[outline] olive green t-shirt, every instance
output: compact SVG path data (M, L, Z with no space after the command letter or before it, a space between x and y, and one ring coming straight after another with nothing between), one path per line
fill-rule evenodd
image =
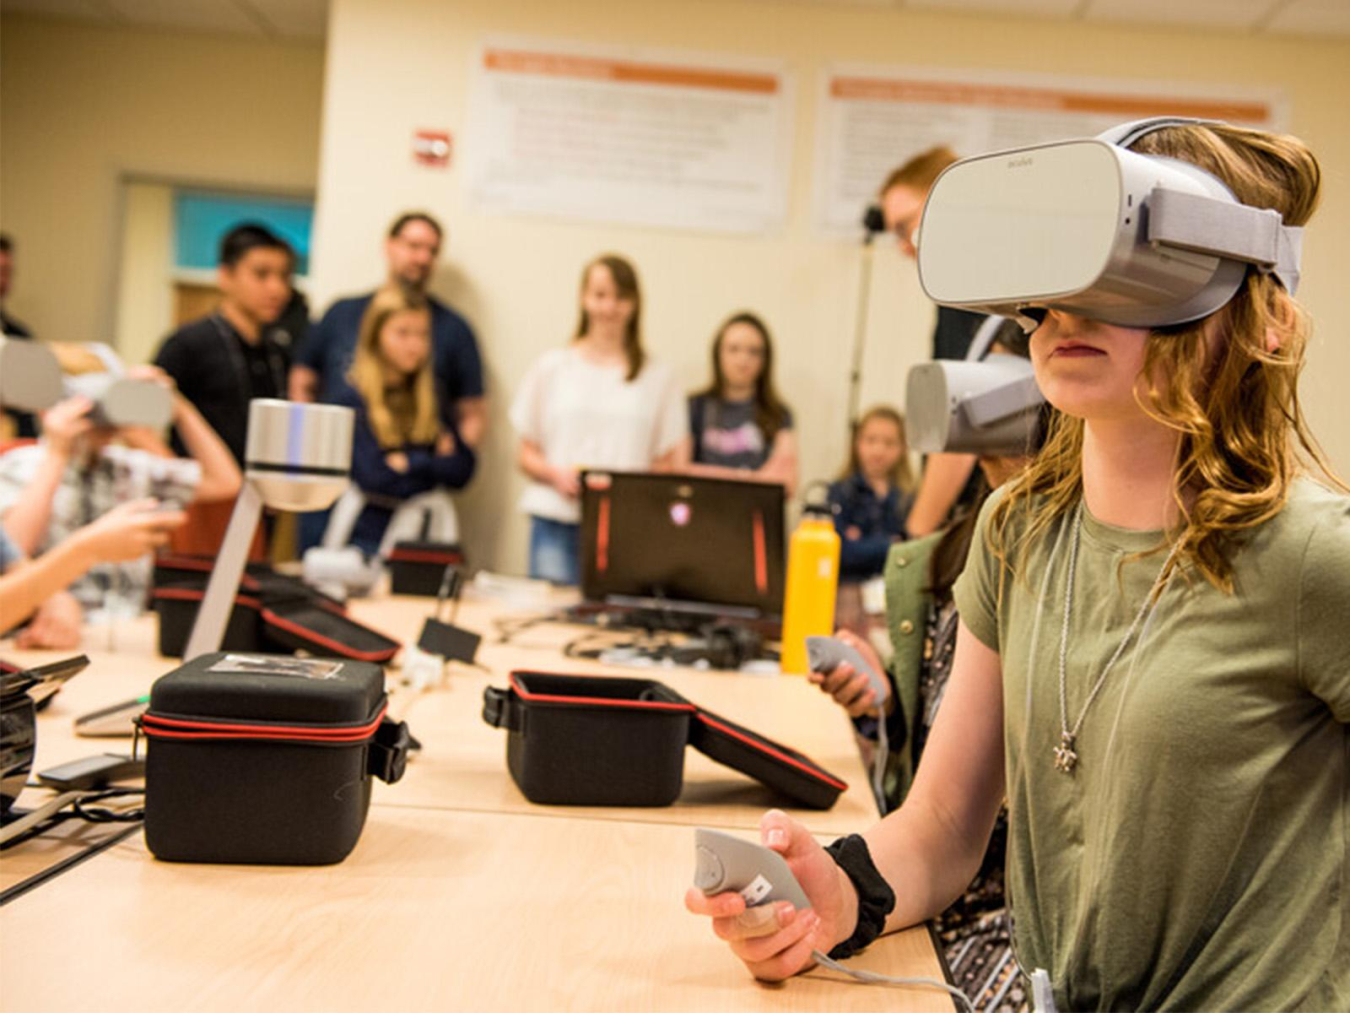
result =
M1048 970L1060 1010L1117 1009L1350 1010L1350 580L1350 499L1302 480L1279 515L1253 531L1234 557L1236 592L1226 596L1198 575L1175 575L1108 675L1077 736L1078 767L1067 775L1054 767L1061 729L1058 664L1074 513L1056 521L999 594L999 565L984 538L996 494L986 503L955 598L963 621L1001 657L1009 828L1008 882L1017 952L1023 971ZM1083 511L1068 639L1066 693L1070 728L1157 576L1166 552L1122 562L1135 553L1162 545L1163 533L1122 530L1099 522ZM1025 527L1025 518L1013 517L1011 535Z

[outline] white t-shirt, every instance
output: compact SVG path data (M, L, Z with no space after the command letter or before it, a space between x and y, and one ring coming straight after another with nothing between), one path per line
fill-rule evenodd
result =
M684 397L668 367L648 359L637 378L626 382L626 364L598 365L588 361L574 345L547 352L535 362L518 387L510 412L510 420L521 436L540 446L546 459L555 466L637 471L648 470L656 459L674 448L688 435L688 420ZM531 481L519 502L523 512L570 524L580 520L580 502L566 498L550 486Z

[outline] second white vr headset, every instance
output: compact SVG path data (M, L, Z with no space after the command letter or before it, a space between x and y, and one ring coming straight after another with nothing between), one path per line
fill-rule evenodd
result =
M1137 138L1164 127L1205 122L1171 117L1128 122L1096 137L1013 149L965 159L949 167L933 184L924 210L918 253L919 278L927 295L938 304L1037 322L1036 308L1054 308L1114 325L1149 328L1183 324L1212 314L1232 298L1250 267L1275 275L1291 294L1297 289L1303 229L1284 225L1279 212L1241 204L1222 181L1188 162L1127 150Z

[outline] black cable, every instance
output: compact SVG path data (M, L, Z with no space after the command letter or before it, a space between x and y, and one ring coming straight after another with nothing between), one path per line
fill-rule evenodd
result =
M111 835L107 838L92 845L84 850L57 863L12 886L0 893L0 907L66 871L126 839L141 829L140 823Z

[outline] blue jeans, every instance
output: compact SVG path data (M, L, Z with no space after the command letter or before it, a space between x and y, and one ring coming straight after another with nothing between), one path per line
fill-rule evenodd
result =
M558 584L574 585L579 582L578 544L580 526L532 515L529 552L529 574L531 578L548 580Z

